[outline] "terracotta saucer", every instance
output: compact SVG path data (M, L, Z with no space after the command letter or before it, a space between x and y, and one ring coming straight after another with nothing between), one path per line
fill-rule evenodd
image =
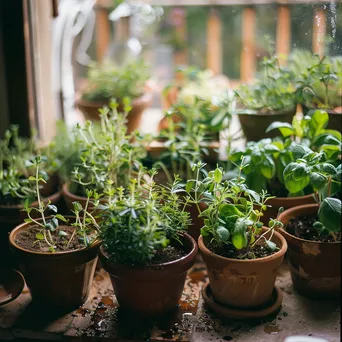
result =
M16 299L20 295L23 290L25 284L24 279L21 273L13 269L9 269L0 271L0 306L7 304Z
M224 306L216 302L213 297L210 288L210 284L208 283L204 285L202 291L202 295L204 300L210 309L222 318L231 319L246 319L261 318L269 315L276 312L280 309L283 297L281 290L275 286L272 295L272 300L269 306L259 309L242 309Z

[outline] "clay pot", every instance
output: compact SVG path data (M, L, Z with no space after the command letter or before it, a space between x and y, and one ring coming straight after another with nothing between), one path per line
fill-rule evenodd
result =
M23 223L12 230L9 237L10 247L19 264L19 268L25 278L26 283L30 291L33 302L43 305L47 307L52 306L57 308L70 309L75 308L83 304L87 299L92 282L98 257L97 255L100 244L99 241L89 248L72 251L51 253L45 252L31 251L17 245L15 241L18 233L28 228L33 223ZM66 217L72 220L74 217Z
M286 240L278 233L275 231L271 240L281 249L270 256L249 260L242 260L222 257L209 250L206 246L202 236L199 237L198 244L200 250L204 261L207 266L211 292L216 302L223 305L231 307L248 309L264 307L271 300L278 269L283 261L287 246ZM263 231L267 230L264 226Z
M324 242L312 241L299 238L291 234L286 231L286 226L290 219L304 215L317 215L319 204L308 204L299 206L286 210L279 216L279 220L284 224L284 228L279 230L286 239L288 244L288 251L287 255L293 283L294 287L302 294L308 296L316 298L335 298L340 296L341 292L341 242Z
M269 221L271 218L274 219L277 217L279 208L283 206L284 210L295 207L299 205L311 204L315 204L316 202L312 193L309 195L294 197L278 197L271 199L267 201L267 205L271 205L271 207L268 207L266 211L263 212L264 214L261 219L261 220L265 226L268 226Z
M42 183L42 187L40 190L40 195L44 197L47 197L53 194L58 190L59 186L59 178L57 173L53 173L55 174L50 175L46 183Z
M3 262L7 265L9 264L11 258L8 259L10 256L8 248L8 235L12 229L23 222L27 218L27 214L24 210L23 212L24 206L25 205L21 204L16 205L0 205L0 269ZM56 205L60 202L61 196L61 192L57 192L54 194L44 199L43 201L46 205L50 199L52 205ZM34 210L29 214L33 217L38 217L38 215ZM34 207L38 207L38 202L33 202L31 206Z
M295 108L294 110L283 112L279 112L257 113L255 114L243 113L243 110L239 111L238 116L244 135L247 141L258 141L264 138L272 138L277 136L280 134L275 130L265 134L265 132L269 125L275 121L285 122L292 123L293 116L295 115Z
M336 131L342 132L342 106L341 106L334 109L322 109L327 112L329 116L329 120L328 124L326 128L329 129L338 130ZM302 105L302 109L303 115L307 115L307 114L311 108L309 108L304 105Z
M132 109L129 113L127 117L127 133L129 134L140 127L140 122L142 117L143 111L151 105L152 101L152 92L147 92L139 97L133 100L131 105ZM76 99L76 104L78 108L83 114L86 120L95 121L99 121L100 119L98 110L106 105L108 106L109 101L92 102L81 98ZM118 108L119 112L123 110L123 107L120 105Z
M184 233L180 235L182 245L177 244L188 253L186 256L180 259L162 264L143 266L119 265L110 261L103 246L100 249L99 256L104 269L109 273L114 291L116 297L121 309L130 313L143 317L155 317L167 314L176 308L181 297L187 273L194 263L197 252L197 246L192 237ZM175 247L177 242L172 242Z

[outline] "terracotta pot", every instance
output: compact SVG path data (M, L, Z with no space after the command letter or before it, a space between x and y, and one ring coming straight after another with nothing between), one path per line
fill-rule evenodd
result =
M338 130L336 131L342 132L342 106L341 106L334 109L330 109L326 110L327 109L321 109L327 112L329 116L329 120L328 124L326 128L329 129ZM309 108L304 105L302 105L302 109L303 115L307 115L307 114L311 108Z
M330 298L339 297L341 293L341 242L320 242L307 240L299 238L291 234L286 231L286 226L290 219L303 215L317 215L319 204L311 204L309 205L303 205L288 209L280 215L279 220L284 224L284 228L280 230L281 234L285 237L288 243L288 251L287 255L293 283L294 287L301 293L307 296L311 296L315 298Z
M245 260L226 258L218 255L211 251L206 247L202 236L199 237L198 244L203 259L207 267L211 291L216 302L226 306L240 308L257 308L265 306L271 300L278 269L283 261L287 246L286 240L279 233L274 232L272 240L281 249L270 256L249 260ZM267 229L263 227L263 232Z
M277 217L279 208L283 206L284 210L300 205L311 204L315 204L316 202L312 194L308 195L295 197L278 197L271 199L267 201L267 205L271 205L271 207L267 208L267 209L261 219L265 226L268 226L269 221L271 218L274 219Z
M24 207L22 203L17 205L10 205L8 206L4 205L0 205L0 269L3 262L8 265L12 259L9 253L8 244L8 235L12 229L23 222L27 218L27 214L23 211ZM44 199L44 203L47 204L50 199L52 205L58 205L61 199L61 192L57 192L54 194ZM31 217L38 217L38 215L35 211L31 211ZM33 202L31 206L38 207L38 202Z
M133 314L144 317L155 317L167 314L176 308L181 297L187 273L194 263L197 251L197 246L192 237L185 233L181 234L182 248L187 252L186 256L180 259L162 264L146 266L135 266L115 264L109 260L103 246L100 249L100 259L104 269L109 273L112 283L115 295L121 308Z
M25 278L26 283L31 293L32 299L35 303L40 303L47 307L51 306L59 308L71 309L80 306L87 300L93 277L98 256L97 255L100 242L98 242L88 249L82 249L73 251L49 253L45 252L31 251L17 245L15 241L18 233L28 228L33 223L23 223L12 230L9 237L10 247L19 264L19 268ZM73 217L66 217L73 220Z
M144 110L150 106L152 102L152 92L146 92L146 93L132 101L132 109L129 113L127 117L127 132L128 134L137 129L139 129L142 116ZM81 97L76 100L76 104L78 108L83 114L87 120L95 121L99 121L100 119L98 110L105 105L109 106L108 105L109 101L93 102L83 99ZM118 108L119 111L123 110L121 104Z
M42 187L40 190L40 192L41 196L45 197L49 196L53 194L58 190L59 182L59 178L57 173L53 173L55 174L50 175L47 182L46 183L42 183Z
M258 141L264 138L271 138L275 137L280 134L275 130L265 134L265 132L269 125L275 121L285 122L292 123L293 116L295 115L295 109L285 112L274 112L264 113L250 114L239 112L238 116L244 135L248 141Z

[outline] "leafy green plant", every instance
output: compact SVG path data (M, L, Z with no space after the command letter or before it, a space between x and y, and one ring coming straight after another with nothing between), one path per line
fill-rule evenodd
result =
M262 225L260 219L267 208L267 202L271 197L264 191L260 194L248 188L241 174L244 166L240 166L240 172L237 178L229 180L223 180L223 169L218 167L214 170L209 172L206 178L201 179L200 175L200 171L205 165L200 163L194 167L197 175L196 179L188 180L185 189L189 196L188 203L196 203L203 202L207 204L207 208L200 215L204 220L204 225L201 229L201 234L214 249L216 251L222 251L225 256L224 250L231 251L231 255L240 259L249 259L258 257L254 249L262 247L271 253L278 249L276 244L271 241L273 234L275 228L282 225L279 221L271 219L269 223L269 230L262 232ZM261 210L254 209L257 204ZM267 233L271 234L266 238Z
M147 265L152 262L157 253L168 246L171 241L179 240L179 232L184 231L187 227L189 223L189 214L184 211L184 207L177 193L177 188L179 181L176 179L171 188L168 188L156 185L153 180L156 173L153 169L150 174L151 178L149 182L145 182L143 178L144 170L141 170L135 178L131 180L127 188L121 187L108 186L106 191L108 200L97 208L102 210L101 227L101 236L105 249L111 260L119 264Z
M310 148L318 152L323 150L325 161L336 163L339 157L341 145L341 134L337 131L324 129L327 125L329 118L327 112L315 111L311 115L305 116L301 121L294 117L292 124L277 122L272 123L267 130L268 132L274 129L279 129L280 136L273 139L263 139L257 142L248 142L244 150L236 150L229 156L229 160L234 163L239 163L243 156L244 167L243 172L246 178L246 184L252 189L258 192L266 190L272 194L281 197L306 195L313 192L311 184L307 182L307 186L294 193L288 191L285 186L285 182L283 174L285 169L288 164L294 161L293 150L298 144L304 147Z
M305 50L295 50L291 55L289 59L289 69L293 74L293 78L295 82L297 101L309 108L333 109L342 105L341 101L342 91L342 59L339 57L320 56Z
M41 174L45 181L58 170L58 164L55 159L55 155L53 147L53 143L42 147L35 137L28 139L19 136L19 126L12 125L5 133L4 139L0 141L0 204L17 204L22 203L26 200L30 202L35 195L33 186L28 180L29 176L34 175L35 171L33 165L29 162L38 152L44 155L41 167Z
M121 101L125 97L130 97L131 99L135 99L143 94L145 85L150 75L145 65L141 59L136 61L129 61L124 65L119 67L108 62L101 64L91 64L89 68L88 79L88 84L86 88L83 92L82 98L93 102L100 101L108 101L113 97Z
M262 63L263 67L263 78L256 79L256 81L252 84L241 84L235 92L238 108L235 113L248 113L252 114L295 110L296 106L296 99L292 76L290 72L280 66L278 59L276 56L269 58L265 57Z
M94 134L93 123L88 120L84 126L77 125L76 130L79 139L83 140L84 147L80 155L80 162L75 165L70 190L74 193L84 196L86 189L95 190L101 195L109 182L113 182L117 186L127 186L129 180L139 168L139 159L144 156L145 152L141 143L136 142L132 143L133 136L128 136L125 122L128 114L131 109L129 98L124 98L123 101L124 106L123 113L119 113L118 108L118 104L113 98L108 107L103 107L100 111L101 125L99 130L96 135Z
M55 237L53 234L59 226L59 220L67 224L68 221L63 215L59 214L56 206L50 204L50 201L46 204L42 201L39 188L41 182L45 183L46 181L41 175L39 168L43 160L41 156L36 156L32 162L36 170L35 175L28 178L29 181L34 183L35 187L35 191L38 203L38 207L29 207L28 203L23 210L27 213L28 217L25 222L34 224L41 228L37 234L36 232L36 241L33 243L39 245L43 242L47 245L50 252L56 252ZM70 242L77 236L86 248L93 244L97 240L96 228L98 227L95 219L89 211L88 213L88 206L90 198L95 197L95 200L98 200L91 191L87 191L87 202L84 210L78 202L73 202L74 212L76 218L75 222L70 224L75 228L70 236L63 230L59 228L58 233L59 237L65 238L66 249L68 249ZM54 214L46 218L46 212L51 210ZM37 220L33 213L38 214L42 221Z
M307 184L311 183L316 194L316 198L319 205L318 215L319 221L314 224L313 228L317 230L320 234L331 234L336 242L335 232L341 232L341 198L335 198L341 195L341 182L342 174L341 163L336 167L330 163L326 162L325 151L315 152L304 146L299 145L294 148L293 152L295 160L287 165L284 172L285 187L291 192L298 192L307 186Z

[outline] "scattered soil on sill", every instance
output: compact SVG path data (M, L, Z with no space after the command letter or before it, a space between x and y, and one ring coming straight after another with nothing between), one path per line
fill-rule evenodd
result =
M240 250L236 249L232 244L224 245L219 245L214 241L205 241L205 244L208 249L216 254L227 258L236 259L254 259L266 257L273 254L277 252L278 250L273 251L264 245L258 244L251 249L244 248Z
M149 264L153 265L154 264L160 264L170 262L181 258L187 255L183 250L172 246L168 246L165 248L161 249L157 251L154 257L150 262Z
M68 247L67 248L67 244L72 235L72 234L75 229L75 227L61 225L53 232L50 233L55 243L55 251L58 252L76 250L84 248L83 242L78 240L79 235L75 234ZM21 247L31 251L40 252L49 252L49 245L43 240L38 240L35 234L42 233L42 228L37 225L34 225L23 231L17 234L15 242ZM59 236L58 233L61 230L67 233L67 236Z
M318 215L312 215L310 216L299 216L295 218L290 219L286 227L286 231L291 234L299 238L312 241L329 242L334 242L332 235L326 236L322 236L313 228L313 224L318 220ZM336 234L339 241L341 240L341 234Z

